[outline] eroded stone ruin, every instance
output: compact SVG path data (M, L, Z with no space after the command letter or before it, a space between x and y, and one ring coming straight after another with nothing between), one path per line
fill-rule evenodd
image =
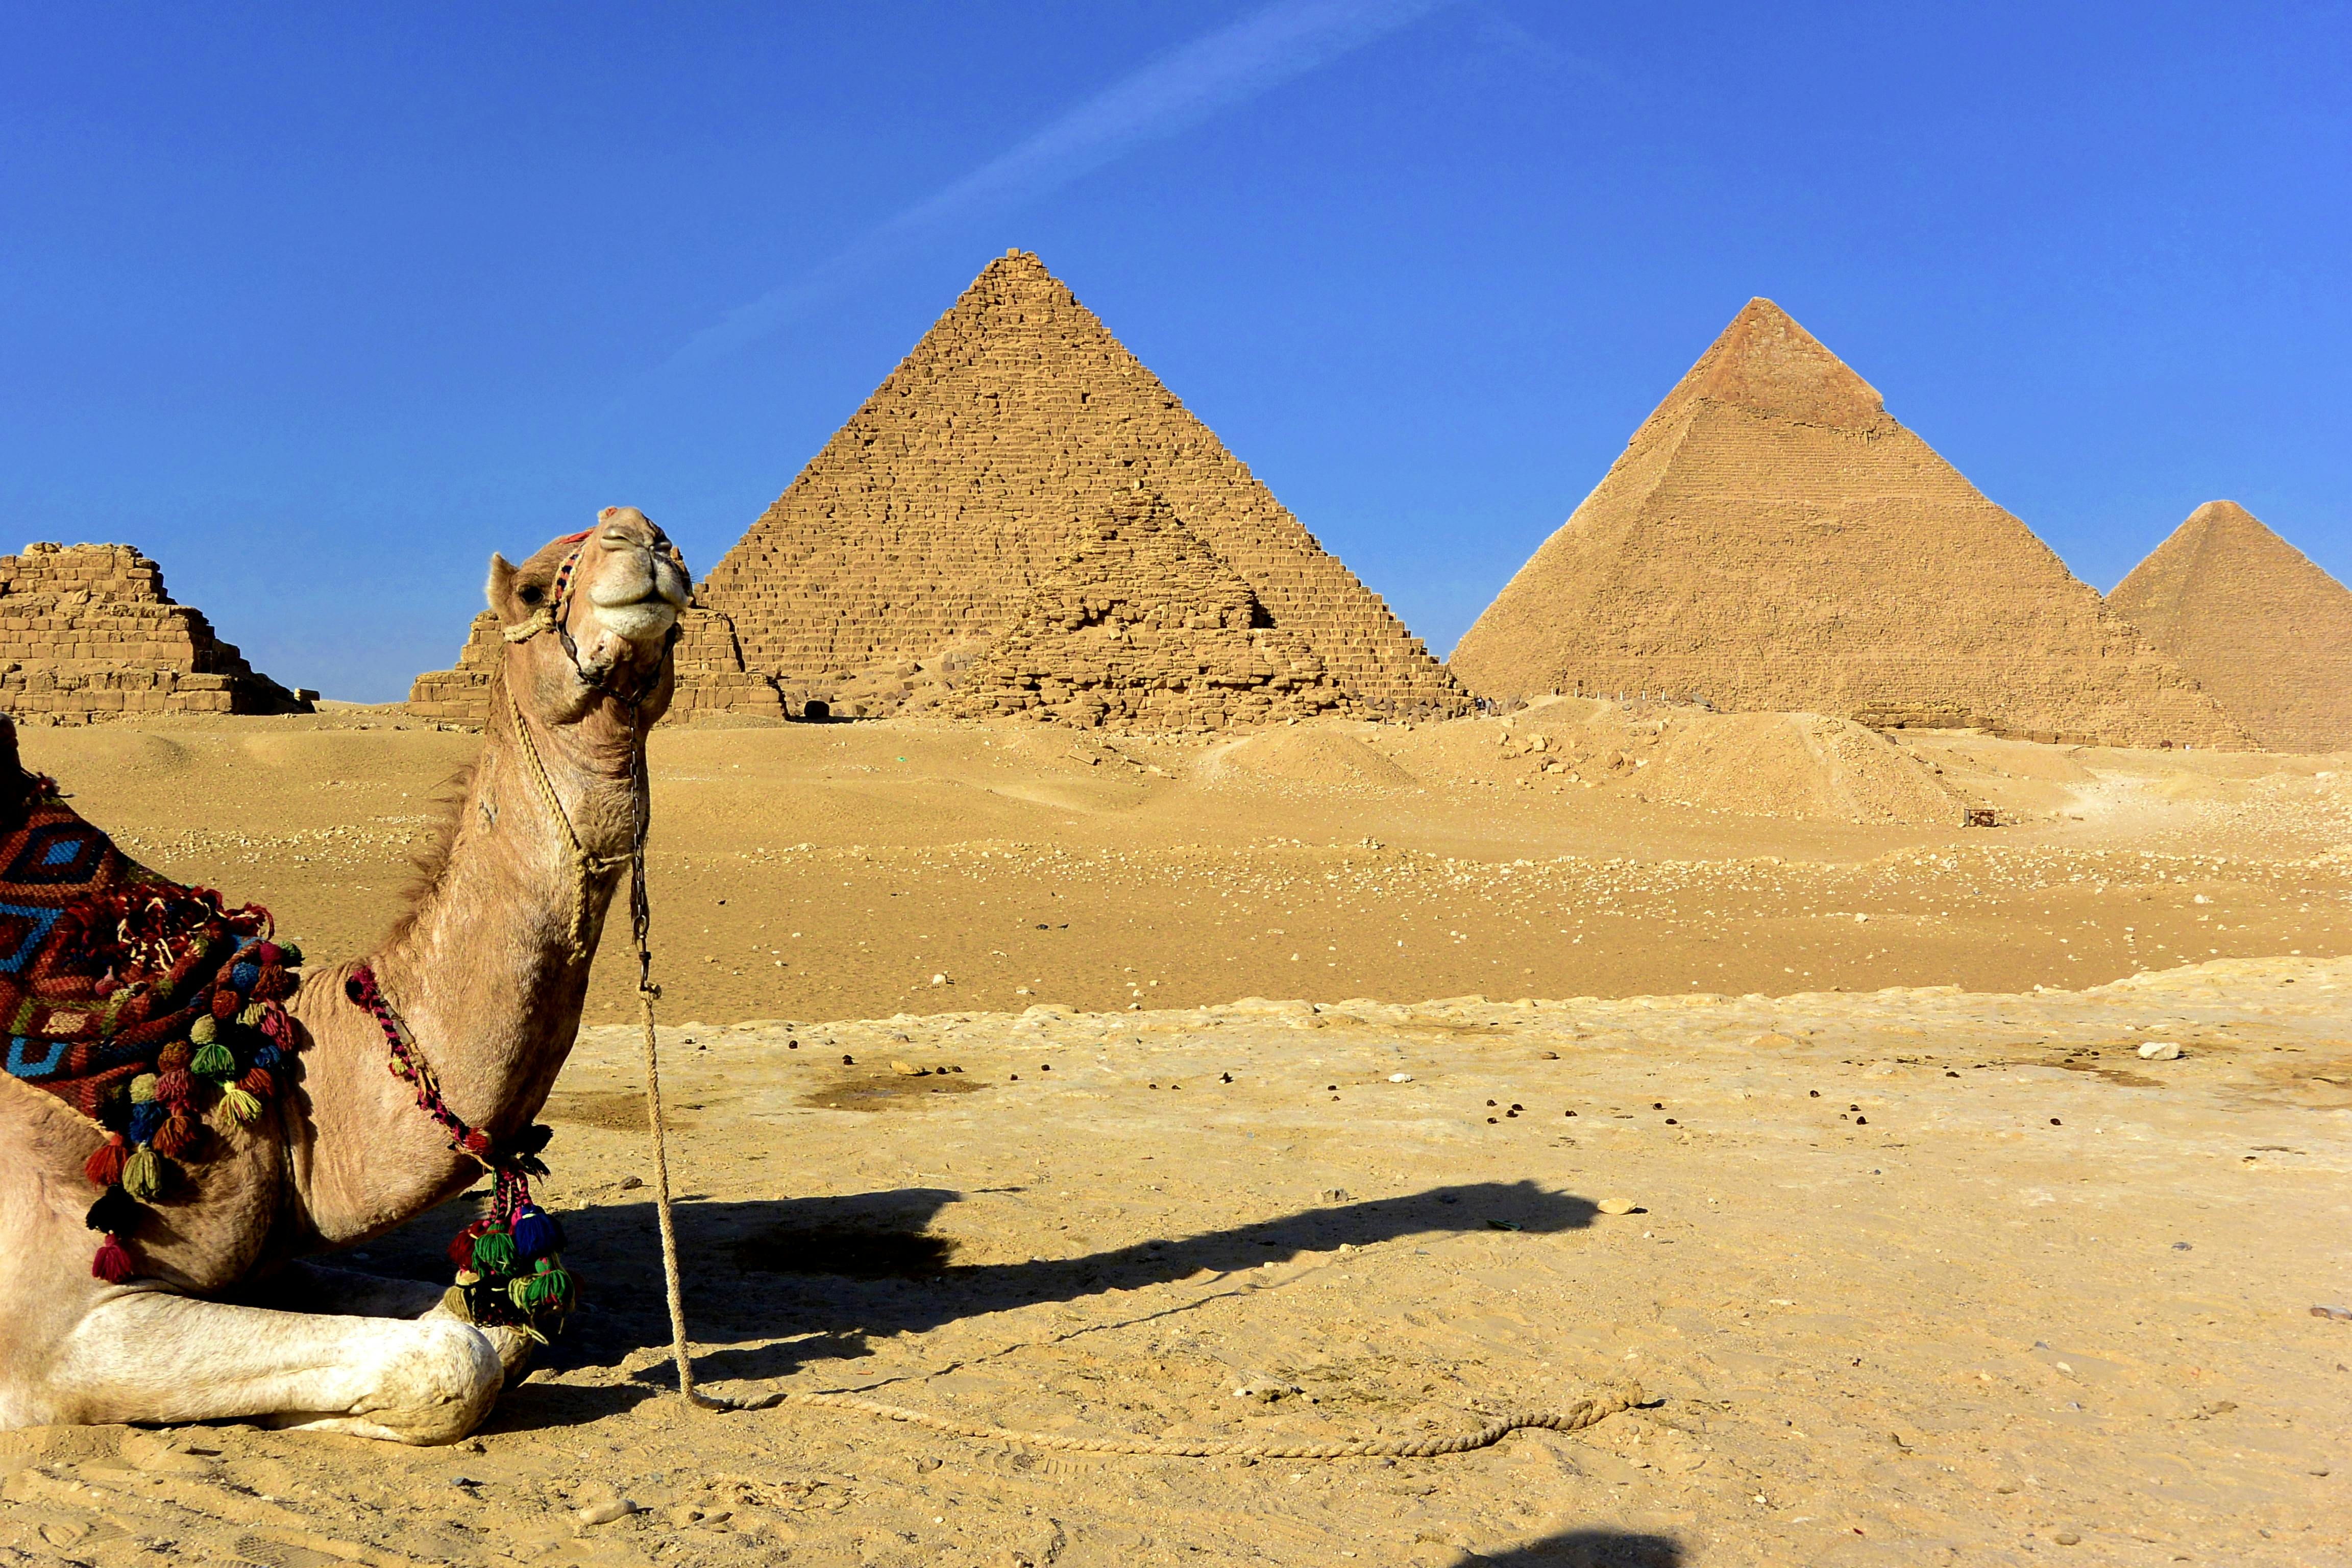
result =
M781 717L783 709L776 687L765 676L746 672L729 618L696 605L681 612L675 659L677 674L675 693L666 722L706 712ZM499 617L486 610L476 616L454 668L417 675L406 705L411 714L424 719L475 725L484 722L491 677L505 644Z
M24 722L72 724L159 714L282 714L311 711L317 692L288 689L252 668L235 646L220 640L202 612L170 599L159 564L129 544L35 542L18 555L0 557L0 706Z
M1450 667L1479 696L1507 700L1552 692L1696 698L1725 710L1809 710L1874 725L1975 726L2042 740L2248 746L2252 741L2191 678L2071 574L2049 548L1886 412L1878 393L1768 300L1752 300L1639 428L1601 484L1532 557L1459 643Z

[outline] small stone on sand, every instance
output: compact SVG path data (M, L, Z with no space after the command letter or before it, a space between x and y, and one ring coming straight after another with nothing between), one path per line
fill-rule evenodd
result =
M2168 1061L2179 1059L2182 1054L2178 1042L2165 1041L2147 1041L2138 1047L2137 1055L2141 1059Z
M1609 1197L1600 1201L1597 1205L1601 1213L1614 1215L1622 1215L1638 1212L1638 1207L1632 1200L1621 1197Z

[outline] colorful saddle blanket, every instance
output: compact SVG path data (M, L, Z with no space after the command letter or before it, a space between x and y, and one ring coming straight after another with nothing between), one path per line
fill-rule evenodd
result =
M126 1245L151 1204L168 1197L180 1173L175 1161L203 1158L215 1138L211 1121L254 1121L279 1086L297 1039L282 1002L296 987L299 952L273 942L271 916L257 905L226 909L215 891L177 884L136 863L65 803L52 780L22 773L8 755L0 768L0 1018L8 1075L56 1095L105 1129L108 1137L85 1167L100 1192L88 1221L102 1236L92 1273L116 1282L137 1271Z

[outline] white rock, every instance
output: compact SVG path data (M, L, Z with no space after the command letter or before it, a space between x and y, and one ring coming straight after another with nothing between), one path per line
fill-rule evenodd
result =
M2147 1041L2138 1047L2137 1055L2141 1059L2168 1061L2179 1059L2182 1053L2179 1043L2170 1041Z
M575 1516L581 1524L591 1527L603 1525L638 1511L637 1505L628 1499L621 1498L591 1504L577 1510Z
M1412 1075L1402 1071L1391 1074L1388 1081L1394 1083L1404 1083L1412 1081Z

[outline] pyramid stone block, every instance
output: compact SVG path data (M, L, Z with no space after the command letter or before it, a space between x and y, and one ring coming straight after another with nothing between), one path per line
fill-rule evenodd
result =
M2107 603L2191 675L2267 750L2312 752L2352 749L2352 592L2239 505L2222 500L2201 505L2108 595Z
M901 692L902 678L994 637L1022 615L1029 595L1066 563L1111 500L1140 482L1247 588L1271 626L1306 646L1355 703L1378 713L1457 713L1467 697L1422 645L1034 256L1016 252L992 262L701 584L703 600L733 618L748 668L775 677L793 697L836 700L844 689Z
M283 714L311 711L316 693L292 690L253 670L235 646L220 640L201 611L171 601L159 565L129 544L36 542L19 555L0 557L0 706L28 723L74 724L164 713Z
M958 677L945 710L967 718L1021 717L1088 726L1161 731L1244 727L1336 712L1364 712L1304 639L1275 625L1248 585L1179 520L1163 498L1139 489L1109 500L1093 523L1075 530L1071 551L1021 603L1009 624Z
M696 605L682 611L675 653L677 678L672 703L665 721L704 712L782 717L782 705L774 684L763 676L745 672L732 627L726 616ZM487 610L476 616L454 668L417 675L406 707L418 718L473 725L485 722L491 679L505 644L499 617Z
M1601 484L1533 556L1463 638L1449 664L1460 680L1485 698L1512 699L1552 692L1696 697L1727 710L1810 710L1874 725L1979 726L2005 733L2125 745L2174 742L2246 747L2251 738L2180 668L2072 574L2050 549L1885 411L1878 393L1769 300L1752 300L1639 428Z

